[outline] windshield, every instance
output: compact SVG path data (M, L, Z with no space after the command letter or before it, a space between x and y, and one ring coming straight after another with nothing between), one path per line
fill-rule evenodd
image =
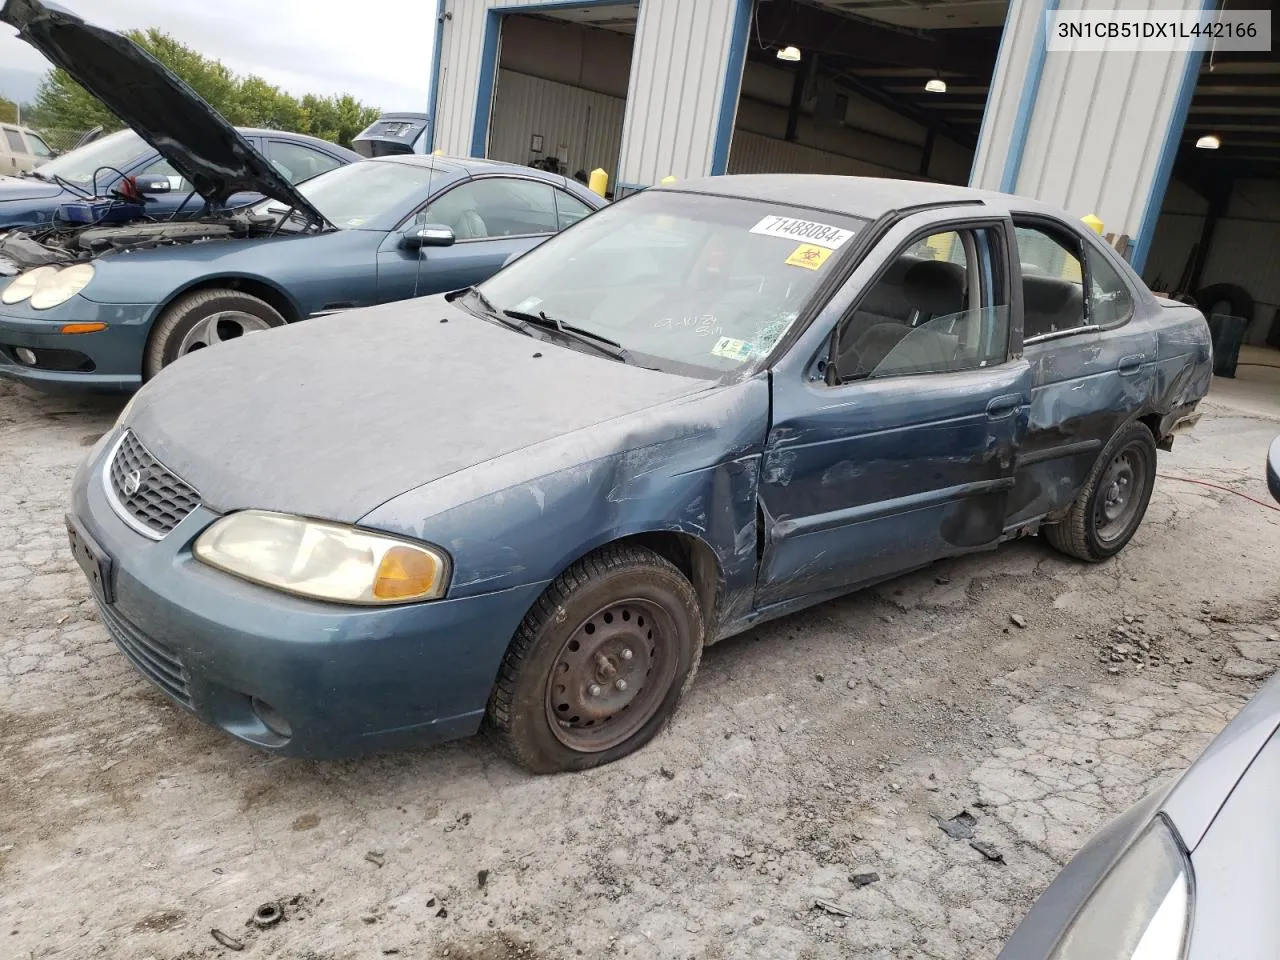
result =
M38 169L40 174L52 178L56 176L78 184L90 185L96 171L104 167L113 167L125 174L135 160L149 148L145 141L131 130L122 130L104 137L42 164ZM99 176L100 185L113 182L116 178L114 173L104 171Z
M407 163L367 160L353 163L327 172L297 185L297 190L334 225L341 228L357 229L392 214L408 213L412 208L427 199L431 182L456 175L452 170L433 169L427 166ZM267 213L284 209L280 201L271 200L258 205L254 212Z
M604 209L524 255L479 287L495 310L547 316L618 343L642 365L688 375L716 378L766 355L796 319L847 243L868 222L857 218L785 207L765 202L664 191L645 191Z

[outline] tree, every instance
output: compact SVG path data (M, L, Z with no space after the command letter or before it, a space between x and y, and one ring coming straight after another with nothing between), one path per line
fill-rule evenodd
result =
M0 97L0 122L17 123L19 119L19 112L17 104L3 97Z
M349 95L321 97L309 93L299 99L255 75L237 76L222 63L205 56L157 29L125 34L184 81L233 125L266 127L309 134L348 146L353 138L379 116L377 108L366 106ZM82 132L100 124L108 133L125 125L60 68L53 70L42 79L28 123L39 128Z

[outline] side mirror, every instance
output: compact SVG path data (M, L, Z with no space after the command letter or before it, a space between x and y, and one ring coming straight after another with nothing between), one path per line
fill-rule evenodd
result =
M427 247L446 247L451 246L457 241L453 230L447 226L436 224L424 224L410 227L400 238L400 247L407 249L419 249Z
M1271 445L1269 449L1266 472L1268 489L1274 499L1280 502L1280 436Z
M144 175L133 178L139 193L146 195L169 193L173 188L170 178L164 175Z

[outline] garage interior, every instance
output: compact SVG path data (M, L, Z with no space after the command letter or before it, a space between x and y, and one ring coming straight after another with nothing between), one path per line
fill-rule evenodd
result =
M907 0L824 0L817 4L792 0L761 0L755 8L748 38L748 51L728 173L791 172L834 173L967 183L1007 12L1006 0L942 0L933 4Z
M535 15L509 14L503 17L487 156L494 159L525 164L584 179L596 168L605 169L613 183L618 164L630 74L638 3L560 9Z
M1153 290L1194 297L1205 314L1243 315L1249 322L1244 343L1271 349L1245 351L1238 375L1280 377L1280 253L1280 86L1280 59L1275 52L1215 52L1205 53L1179 146L1170 187L1164 201L1143 276Z

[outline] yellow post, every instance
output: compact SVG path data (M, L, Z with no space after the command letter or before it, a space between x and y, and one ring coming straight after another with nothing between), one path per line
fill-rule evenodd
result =
M434 156L443 156L445 152L439 148L434 151Z
M667 176L660 181L660 185L669 185L673 184L677 182L677 178L673 176Z
M591 172L589 179L589 189L602 197L606 196L608 184L608 175L602 168L597 168Z
M1082 218L1082 222L1095 231L1100 236L1103 234L1104 224L1096 215L1090 214Z

